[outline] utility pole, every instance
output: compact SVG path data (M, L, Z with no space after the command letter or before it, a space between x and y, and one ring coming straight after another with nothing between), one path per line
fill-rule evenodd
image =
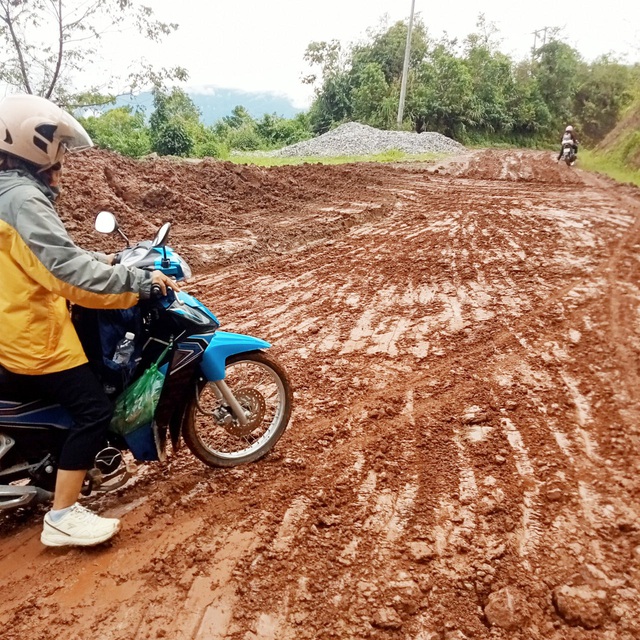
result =
M532 55L535 54L536 49L537 41L539 34L542 34L542 46L546 45L546 41L547 31L551 28L546 27L533 31L534 39L532 51Z
M402 124L406 91L407 79L410 55L413 21L415 5L415 0L412 0L406 43L401 85L399 104L397 118L397 125L399 129Z

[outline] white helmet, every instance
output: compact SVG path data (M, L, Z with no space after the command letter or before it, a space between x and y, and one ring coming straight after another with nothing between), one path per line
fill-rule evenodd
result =
M573 127L570 125L566 127L565 132L573 132Z
M93 146L90 137L78 121L51 101L38 96L27 94L16 94L0 99L0 151L33 164L41 170L45 170L61 161L66 150L87 148Z

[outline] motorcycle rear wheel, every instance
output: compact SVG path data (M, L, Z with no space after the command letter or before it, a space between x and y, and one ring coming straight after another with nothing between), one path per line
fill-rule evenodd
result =
M225 381L236 398L245 410L249 421L247 425L242 425L234 419L224 401L219 398L213 383L201 381L196 386L194 398L186 410L182 430L186 445L199 460L212 467L231 467L258 460L267 454L281 437L286 428L290 418L292 402L292 390L286 372L280 364L263 352L255 351L230 357L226 364Z

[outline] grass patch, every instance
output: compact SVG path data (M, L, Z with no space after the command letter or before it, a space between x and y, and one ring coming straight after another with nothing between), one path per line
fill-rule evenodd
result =
M309 164L329 164L334 165L338 164L372 162L378 163L401 162L427 162L434 163L450 155L442 153L408 154L395 150L391 150L387 152L371 155L324 157L320 156L304 157L278 157L254 155L231 155L227 160L239 164L250 164L260 166L275 166Z
M615 159L608 155L587 150L581 149L578 158L578 166L587 170L604 174L617 181L623 183L630 183L640 187L640 171L632 169L623 165L620 161Z

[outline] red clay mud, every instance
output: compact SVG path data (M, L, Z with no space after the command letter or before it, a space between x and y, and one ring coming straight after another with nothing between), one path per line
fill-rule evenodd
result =
M112 543L94 549L46 550L39 542L42 511L21 512L0 520L0 621L3 639L218 640L349 638L432 640L494 639L627 640L640 637L640 376L640 197L638 191L556 163L552 152L475 151L436 165L308 165L267 169L214 162L190 163L160 159L137 162L93 150L71 160L59 209L74 238L87 249L116 250L121 242L92 232L92 219L100 209L112 209L132 241L150 237L164 220L173 222L170 243L191 262L196 276L189 286L219 317L225 329L264 337L289 371L296 395L292 423L274 451L261 462L230 470L208 470L185 450L172 453L167 463L152 463L118 493L85 501L103 514L122 517L122 531Z

